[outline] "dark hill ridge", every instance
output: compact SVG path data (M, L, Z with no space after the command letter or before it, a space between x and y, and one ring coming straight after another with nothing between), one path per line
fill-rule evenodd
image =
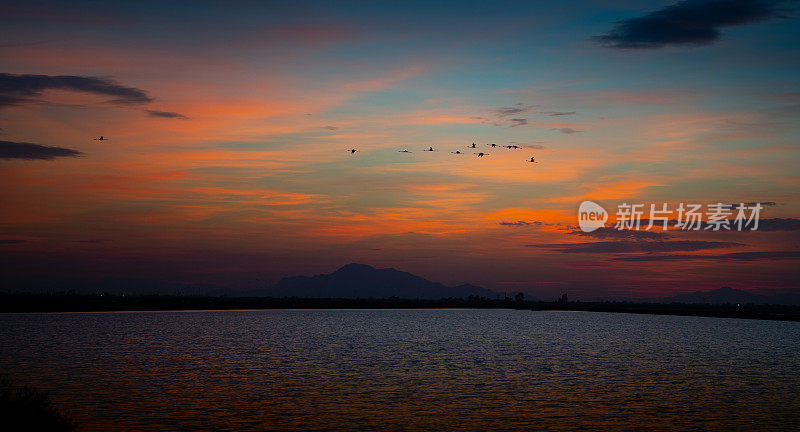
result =
M800 305L800 295L796 294L781 294L768 296L749 292L728 287L724 287L710 291L700 291L663 298L662 301L679 303L700 304L766 304L789 305Z
M706 305L740 304L745 305L767 305L800 306L800 293L789 293L770 295L764 295L727 287L707 291L697 291L692 293L680 294L668 297L646 298L614 297L585 299L584 301L595 302L615 302L646 303L672 303Z
M368 265L352 263L344 266L332 273L313 276L297 276L282 279L264 294L274 297L335 298L385 298L394 297L412 299L465 298L469 296L479 296L491 298L503 298L502 294L476 286L467 284L452 287L429 281L418 276L391 268L377 269Z

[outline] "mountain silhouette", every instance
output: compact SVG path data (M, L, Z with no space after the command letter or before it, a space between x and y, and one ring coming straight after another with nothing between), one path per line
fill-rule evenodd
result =
M467 284L456 286L446 286L440 283L432 282L418 276L391 268L377 269L368 265L352 263L344 266L332 273L313 276L298 276L281 279L275 286L267 290L266 295L274 297L339 298L384 298L395 297L409 299L465 298L471 296L479 296L491 298L503 298L503 295L491 290Z

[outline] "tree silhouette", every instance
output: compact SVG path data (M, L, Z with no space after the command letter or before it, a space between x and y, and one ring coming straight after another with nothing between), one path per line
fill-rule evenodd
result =
M54 406L46 393L30 387L14 386L7 376L0 376L0 414L3 430L16 431L50 431L57 432L74 430L77 426Z

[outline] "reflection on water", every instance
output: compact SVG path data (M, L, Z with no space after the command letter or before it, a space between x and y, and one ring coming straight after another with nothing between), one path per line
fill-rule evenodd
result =
M85 430L443 430L596 429L787 430L800 422L800 323L708 318L595 313L571 313L500 310L278 310L262 311L154 312L79 314L0 314L0 368L18 382L50 391L56 405L68 409Z

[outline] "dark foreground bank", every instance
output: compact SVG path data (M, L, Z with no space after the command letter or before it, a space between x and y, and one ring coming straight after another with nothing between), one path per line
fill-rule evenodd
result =
M176 296L152 295L140 296L58 294L0 294L0 312L9 313L42 312L75 312L185 310L268 309L334 309L338 308L371 309L381 308L396 309L435 308L491 308L583 311L737 318L800 321L800 306L740 304L710 304L607 302L557 302L527 301L509 298L503 299L489 299L480 297L439 299L435 300L390 298L384 299L307 298Z

